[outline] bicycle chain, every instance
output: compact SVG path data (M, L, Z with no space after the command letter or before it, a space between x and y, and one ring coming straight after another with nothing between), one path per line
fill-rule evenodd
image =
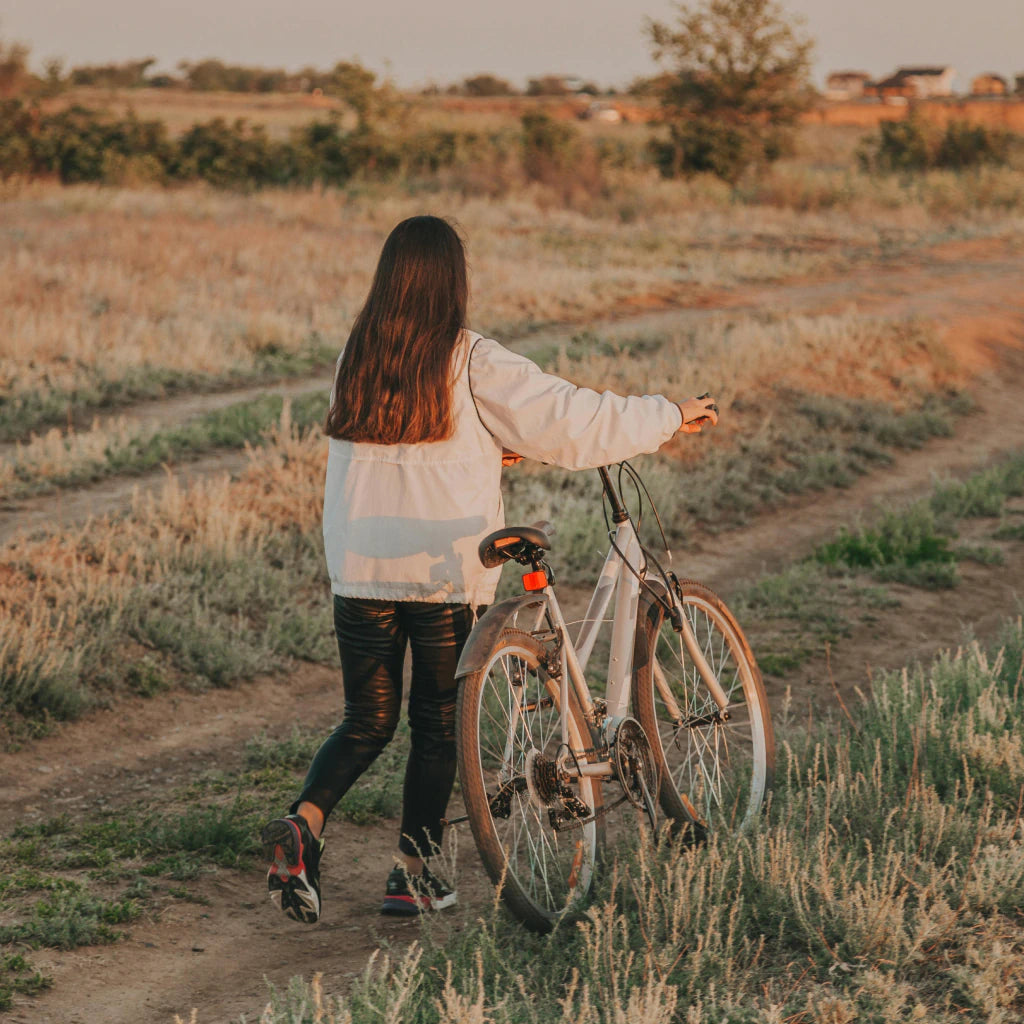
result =
M561 832L568 831L585 826L596 821L627 800L627 796L623 795L613 803L603 806L600 810L593 813L590 817L582 819L574 819L556 828L556 831Z

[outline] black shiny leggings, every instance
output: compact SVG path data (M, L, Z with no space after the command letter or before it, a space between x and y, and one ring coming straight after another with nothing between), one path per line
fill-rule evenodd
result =
M456 773L455 718L457 687L453 673L474 619L469 605L355 599L334 596L334 621L342 667L345 700L344 719L318 749L309 769L302 793L293 810L303 801L311 802L327 815L391 740L400 716L403 665L407 643L412 649L412 676L408 708L412 744L405 774L399 850L410 856L428 856L440 846L444 816Z

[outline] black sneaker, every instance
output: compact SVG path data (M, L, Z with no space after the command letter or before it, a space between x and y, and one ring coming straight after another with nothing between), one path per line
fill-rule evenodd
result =
M304 818L294 813L272 821L262 829L261 838L265 857L269 863L267 884L271 901L290 918L303 923L312 924L319 919L321 909L319 864L324 843L323 839L314 839Z
M430 872L425 865L421 875L410 875L402 866L396 865L387 876L386 893L381 909L382 914L414 916L428 910L443 910L456 904L456 893L449 887Z

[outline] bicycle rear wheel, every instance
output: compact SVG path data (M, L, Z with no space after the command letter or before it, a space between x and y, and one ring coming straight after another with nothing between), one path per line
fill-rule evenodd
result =
M568 782L557 777L554 767L561 749L559 687L543 667L544 646L523 630L505 629L480 670L466 677L460 690L458 713L458 756L461 785L472 832L488 875L513 913L531 930L547 932L561 919L576 916L590 893L603 836L601 782L584 776ZM568 722L571 748L578 756L591 745L585 720L571 692Z
M708 588L694 581L680 582L683 613L703 656L729 699L728 718L724 717L688 652L682 635L675 632L661 605L655 602L639 625L633 675L634 710L663 768L659 799L663 811L699 839L721 827L745 828L757 817L772 783L775 759L774 739L762 677L741 629L721 599Z

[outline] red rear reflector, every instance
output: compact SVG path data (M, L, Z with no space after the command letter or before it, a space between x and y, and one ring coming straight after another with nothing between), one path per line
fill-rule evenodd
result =
M523 586L526 591L536 591L544 589L548 583L546 573L542 570L538 570L523 574L522 578Z

